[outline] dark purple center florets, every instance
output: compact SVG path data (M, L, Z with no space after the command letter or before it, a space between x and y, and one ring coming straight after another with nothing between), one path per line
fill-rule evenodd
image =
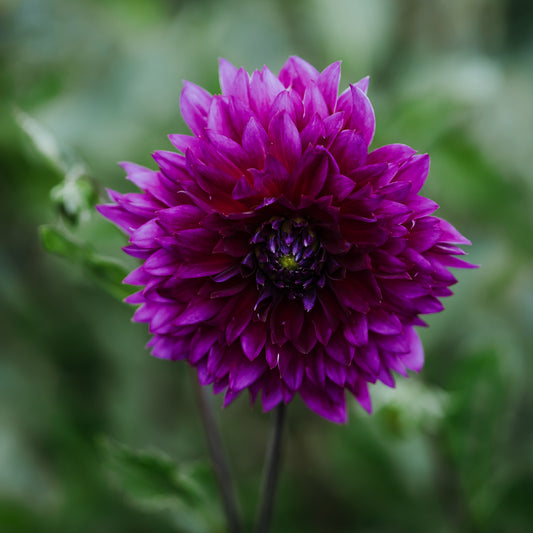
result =
M316 288L325 286L325 273L326 253L315 232L308 222L303 217L287 218L275 217L262 224L251 240L253 250L245 260L245 265L254 269L258 288L267 296L273 296L277 293L292 299L302 299L307 311L313 307L316 296Z

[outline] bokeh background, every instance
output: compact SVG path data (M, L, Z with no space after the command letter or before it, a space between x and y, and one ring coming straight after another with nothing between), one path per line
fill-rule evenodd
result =
M0 531L8 533L202 532L223 530L190 376L187 366L154 359L146 351L147 327L129 322L133 310L119 301L128 289L117 284L123 270L135 264L119 253L125 238L91 209L104 187L132 191L116 161L127 160L152 166L150 152L171 147L165 134L187 132L177 105L183 78L217 92L217 58L221 56L252 71L266 63L276 73L290 54L300 55L321 69L339 58L343 61L342 86L371 75L370 95L378 118L374 146L401 141L432 155L431 174L423 192L441 204L440 212L474 242L469 258L483 268L457 274L460 281L444 313L430 317L430 328L421 332L428 360L421 375L399 380L396 390L373 386L375 414L369 417L350 399L350 423L340 427L314 416L297 400L290 406L286 453L274 526L276 532L456 533L461 532L527 533L533 530L533 180L531 168L533 137L533 3L528 0L75 0L0 0ZM252 522L271 416L250 405L244 395L228 410L219 410L220 398L214 399L248 525ZM207 485L201 499L185 497L184 483Z

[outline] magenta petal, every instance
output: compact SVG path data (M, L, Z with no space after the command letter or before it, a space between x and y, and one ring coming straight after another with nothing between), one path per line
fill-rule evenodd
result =
M120 165L127 173L127 178L134 183L142 190L150 190L154 183L154 177L155 171L134 163L128 162L121 162Z
M126 303L128 303L134 305L138 305L144 303L145 301L142 291L139 291L128 296L122 300Z
M331 114L334 111L337 98L339 84L341 72L341 61L333 63L324 69L317 80L317 84L328 107Z
M331 359L328 359L325 365L325 370L328 378L334 383L340 387L344 387L346 382L347 371L347 367Z
M307 318L304 321L302 329L301 334L292 341L296 349L302 354L310 354L317 343L317 339L314 334L314 328L311 322Z
M400 163L407 160L416 153L416 150L404 144L391 144L379 148L370 153L368 157L368 163L371 164L386 162L392 163L393 162Z
M153 153L152 156L161 170L168 178L173 179L180 180L185 172L187 172L186 165L186 160L184 156L170 151L161 150Z
M204 89L190 82L186 81L180 97L180 107L182 115L185 121L195 135L200 135L203 131L206 125L207 114L211 103L212 95Z
M349 175L366 162L367 154L367 146L366 141L361 134L350 130L345 130L340 133L332 144L330 150L340 168L341 172L345 175Z
M336 402L331 399L331 396L326 393L323 388L318 388L307 381L300 387L299 392L303 400L310 409L327 419L337 423L346 423L347 417L344 393L343 389L339 388L339 400ZM332 383L329 387L335 387Z
M410 353L404 354L398 356L405 366L409 369L418 372L422 369L424 362L424 353L422 344L414 328L406 328L405 334L410 346Z
M346 340L355 346L359 346L360 347L366 345L368 341L368 324L366 315L362 314L356 314L351 321L345 323L343 331Z
M354 85L350 85L350 91L343 93L339 99L337 105L337 111L342 111L345 116L345 127L360 133L363 137L368 146L371 142L374 134L375 126L375 120L373 108L369 100L364 92Z
M288 302L281 307L280 320L284 327L284 332L288 339L293 340L297 339L300 334L301 333L304 321L304 311L299 302L289 300Z
M370 414L372 411L372 405L367 382L359 378L354 385L349 387L350 390L361 406Z
M267 147L269 143L268 135L260 123L259 123L252 117L244 129L242 137L242 147L247 154L251 163L255 168L260 170L264 167L267 150Z
M174 320L181 310L179 306L171 304L172 305L159 305L157 311L151 316L150 325L150 333L162 333L161 328L166 325L173 320Z
M327 345L333 333L326 318L320 313L316 313L313 317L313 322L317 339L322 345Z
M217 133L233 139L238 137L235 126L230 114L230 109L226 98L216 95L212 98L208 113L206 129L210 130L213 133Z
M262 122L268 118L270 106L278 94L284 90L283 84L277 79L267 67L263 67L265 68L260 72L256 70L252 75L250 83L250 102L252 107Z
M325 127L323 122L316 113L307 123L305 127L300 134L301 142L303 150L309 147L312 147L316 145L320 138L325 137L326 133Z
M124 210L123 208L116 205L105 204L103 205L98 205L96 208L100 214L107 218L127 233L130 234L137 228L146 222L146 218L134 215Z
M311 82L305 90L303 100L305 116L310 117L317 115L322 119L326 118L329 114L328 104L326 102L321 92L315 82Z
M442 235L441 242L465 245L472 245L471 241L466 238L459 233L450 223L442 219L435 217L439 222L440 226L443 233Z
M228 388L224 397L224 401L223 406L225 408L231 404L241 393L242 389L236 391L231 388ZM199 380L201 384L200 378L199 374Z
M264 360L259 358L251 362L244 358L240 363L236 365L230 373L229 382L230 388L235 391L240 391L249 386L262 376L268 368Z
M298 124L303 116L304 112L304 109L302 101L296 93L292 91L285 90L277 95L270 109L268 124L272 121L274 117L281 113L287 113L292 121L296 124Z
M374 308L367 316L369 329L377 333L384 335L396 335L401 333L403 328L401 322L397 316L391 313L389 313L379 308Z
M233 83L229 93L228 94L235 97L235 98L243 103L247 108L250 105L249 100L249 77L247 72L241 67L237 72L233 81Z
M262 391L262 404L264 412L271 410L283 401L282 385L279 379L275 373L271 373L268 378L265 379Z
M209 300L195 300L191 301L185 310L180 315L174 323L177 326L181 326L200 323L204 322L214 317L221 307L220 301L208 299Z
M341 201L345 199L354 189L356 185L353 180L341 174L335 174L329 176L324 188L322 190L323 194L333 196L337 201Z
M232 192L232 198L236 200L244 200L254 198L260 198L260 193L253 188L245 177L243 175L236 183L234 188Z
M253 322L244 330L240 338L243 351L249 360L252 361L258 357L264 347L266 339L266 330L265 325L261 322Z
M152 219L144 224L132 233L130 240L131 243L139 247L146 248L153 248L157 247L156 239L164 235L164 233L161 227L158 223L156 219Z
M351 364L355 354L355 350L354 346L346 341L341 332L335 332L331 338L329 343L325 348L327 355L336 361L346 366Z
M356 350L354 361L359 367L375 376L379 375L379 370L381 366L378 347L377 346L373 339L369 339L368 344L360 349Z
M279 362L278 364L280 375L283 380L290 389L296 391L301 386L304 374L304 363L303 356L297 352L288 343L279 349Z
M370 78L369 76L366 76L354 84L359 89L366 94L367 93L369 84Z
M196 145L198 141L196 137L188 135L178 134L169 134L168 137L172 144L180 151L185 155L186 151L192 148Z
M223 94L229 95L233 85L238 69L228 61L223 58L219 58L219 81L221 89Z
M424 217L416 220L414 227L409 236L409 246L419 252L423 252L431 248L441 239L443 232L439 223L439 220L434 217Z
M368 302L364 297L356 284L352 282L344 280L332 282L332 284L339 302L348 308L361 313L367 313L370 307Z
M310 147L299 160L292 174L291 179L293 183L293 188L291 198L295 194L299 196L305 195L314 198L320 193L324 186L328 175L329 165L328 155L325 150L313 149Z
M158 211L158 220L160 224L170 232L176 232L187 229L192 229L198 227L200 221L204 215L203 211L197 207L192 205L185 204Z
M367 143L369 146L374 136L375 122L374 112L371 104L365 93L355 86L351 86L352 98L352 111L349 124L353 128L360 132Z
M141 266L129 273L123 281L123 283L136 286L146 285L152 278L150 274L146 272L143 266Z
M285 87L293 87L302 97L306 87L310 81L319 79L319 72L310 64L297 56L291 56L287 61L280 71L279 75L279 79Z
M246 168L249 160L248 155L241 145L225 135L215 133L207 132L209 140L212 144L214 149L220 154L230 160L234 165L240 169Z
M419 154L411 157L401 168L395 178L395 181L403 181L411 183L410 194L413 195L419 192L425 182L429 169L430 160L428 154Z
M344 114L341 112L336 112L325 119L323 123L325 130L325 146L328 148L342 129L344 124Z
M176 270L176 265L178 261L178 257L164 249L158 249L145 261L143 269L149 274L153 276L171 276Z
M302 152L301 142L298 130L296 126L289 116L287 112L280 112L270 121L268 134L272 144L273 154L290 172L293 168Z
M197 362L209 352L215 342L219 340L221 335L220 332L215 329L198 328L191 341L189 360L193 364Z
M188 263L180 263L175 271L175 275L182 279L199 278L218 274L224 271L235 263L235 259L221 254L217 254L208 258L199 260L195 260Z
M171 240L181 249L179 250L188 256L187 252L203 252L208 254L212 252L215 244L217 241L217 234L211 231L203 228L192 228L179 231Z
M240 298L238 307L235 313L231 318L225 329L227 343L231 344L239 337L250 322L253 314L253 307L255 303L256 297L252 291L249 291Z

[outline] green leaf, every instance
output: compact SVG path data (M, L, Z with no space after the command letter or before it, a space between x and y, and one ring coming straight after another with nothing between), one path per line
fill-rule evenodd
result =
M494 349L487 349L462 360L456 370L455 376L451 383L452 395L446 423L444 427L449 453L459 472L461 487L465 494L471 516L480 527L486 527L497 507L496 503L500 496L501 486L497 465L501 464L503 454L505 419L508 403L505 372L501 363L502 358Z
M91 277L105 290L117 298L121 300L135 291L129 286L123 284L123 280L128 273L124 266L118 261L114 259L105 257L95 254L91 254L85 264L86 269Z
M94 212L94 206L98 200L98 193L96 185L87 175L85 166L78 164L69 169L65 176L65 178L50 191L50 198L61 214L67 221L74 225L81 221L88 221Z
M39 229L40 236L44 249L48 252L80 263L88 253L87 249L80 243L75 241L73 237L69 236L62 230L57 227L50 225L42 225Z
M205 477L205 468L196 463L179 468L168 456L158 451L136 450L106 438L101 438L100 445L103 455L103 463L112 484L125 495L130 504L148 511L170 511L172 518L180 530L201 533L220 530L221 515L217 506L213 507L213 501L209 499L211 481ZM207 484L207 490L204 490L203 482Z
M115 259L104 257L94 252L91 247L79 241L64 229L57 226L44 225L39 228L42 245L47 252L63 257L81 266L92 280L116 298L121 300L132 293L134 289L122 283L128 272L124 266Z
M96 183L90 178L85 164L67 147L61 147L54 135L50 132L31 116L16 107L13 112L15 121L21 129L29 138L39 155L63 177L62 181L50 190L50 198L64 219L74 225L81 220L88 220L93 212L93 208L98 200L98 188Z
M154 452L134 450L118 443L106 439L103 443L107 466L115 483L122 488L134 499L159 504L176 499L188 505L194 506L202 499L196 486L181 475L176 465L171 459L159 452Z
M13 112L15 120L21 129L29 137L37 151L54 167L64 174L67 170L68 166L56 140L52 133L50 132L31 116L25 112L18 108L14 108Z

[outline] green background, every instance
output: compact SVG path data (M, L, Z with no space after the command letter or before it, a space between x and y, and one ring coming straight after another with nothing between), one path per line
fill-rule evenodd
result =
M136 263L119 252L124 236L93 212L94 195L105 187L132 191L116 161L129 160L152 166L151 151L171 148L166 133L187 133L177 107L183 78L217 92L217 58L221 56L252 71L266 63L276 73L290 54L300 55L321 69L337 59L343 59L342 87L370 74L369 94L378 117L374 147L400 141L432 156L431 172L423 193L440 203L439 213L473 241L469 258L483 268L457 274L460 281L442 314L430 317L430 328L421 332L428 362L419 376L399 380L396 391L373 385L375 413L370 417L350 399L350 423L339 427L312 414L297 400L291 404L284 462L274 525L275 532L463 532L526 533L533 530L533 175L530 168L533 139L533 3L525 0L249 0L213 1L129 0L0 0L0 531L5 532L223 532L189 371L185 364L152 359L145 348L147 327L129 322L133 310L119 301L123 291L115 281ZM252 522L270 419L243 396L229 409L219 411L220 397L214 399L248 525ZM67 258L45 253L37 230L42 224L46 245ZM166 456L137 453L133 450L162 450Z

